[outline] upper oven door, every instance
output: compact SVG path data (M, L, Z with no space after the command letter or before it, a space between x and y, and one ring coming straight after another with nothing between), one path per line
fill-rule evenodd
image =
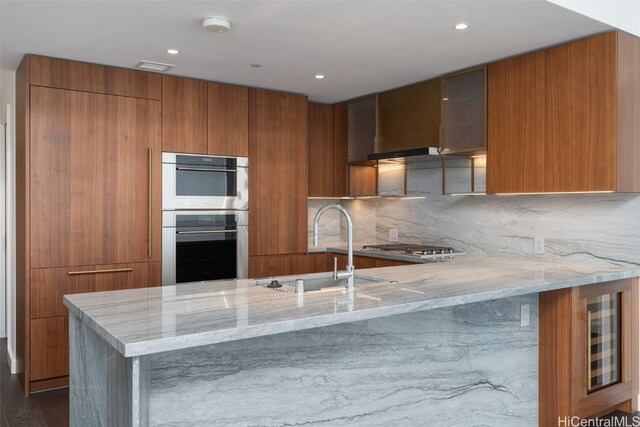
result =
M248 159L244 157L229 157L194 155L171 153L163 153L162 160L163 188L163 210L184 209L223 209L246 210L248 206Z

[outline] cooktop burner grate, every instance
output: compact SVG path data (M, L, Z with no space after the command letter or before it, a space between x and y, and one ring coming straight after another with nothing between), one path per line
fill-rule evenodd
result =
M424 255L447 254L453 253L455 252L453 248L440 246L413 244L406 244L399 243L395 244L367 245L362 246L364 250L368 250L386 252L393 252L414 255Z

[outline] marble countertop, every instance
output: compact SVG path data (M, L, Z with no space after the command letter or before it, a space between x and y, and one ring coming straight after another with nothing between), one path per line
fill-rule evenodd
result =
M296 293L273 290L256 284L255 280L230 280L64 296L64 303L72 313L84 321L125 357L144 355L260 336L444 307L639 276L640 270L635 268L583 264L530 258L516 258L481 255L463 255L444 262L358 270L355 274L379 280L356 285L356 293L350 297L342 286L315 292L305 292L302 298Z

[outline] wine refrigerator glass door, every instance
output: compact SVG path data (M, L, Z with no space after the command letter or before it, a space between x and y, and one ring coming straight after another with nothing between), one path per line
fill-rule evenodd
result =
M592 296L587 299L587 387L589 393L596 391L621 381L621 293L613 293L602 295Z

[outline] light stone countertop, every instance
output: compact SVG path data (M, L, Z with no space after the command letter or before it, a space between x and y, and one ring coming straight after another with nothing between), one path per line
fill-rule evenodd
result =
M350 299L343 287L315 292L305 292L302 301L296 293L279 291L256 285L254 280L228 280L108 292L67 295L63 299L70 312L84 321L125 357L137 356L311 328L520 295L639 276L640 268L582 264L565 261L550 261L532 258L516 258L481 255L461 255L446 262L357 270L356 274L382 281L357 285L355 295Z

